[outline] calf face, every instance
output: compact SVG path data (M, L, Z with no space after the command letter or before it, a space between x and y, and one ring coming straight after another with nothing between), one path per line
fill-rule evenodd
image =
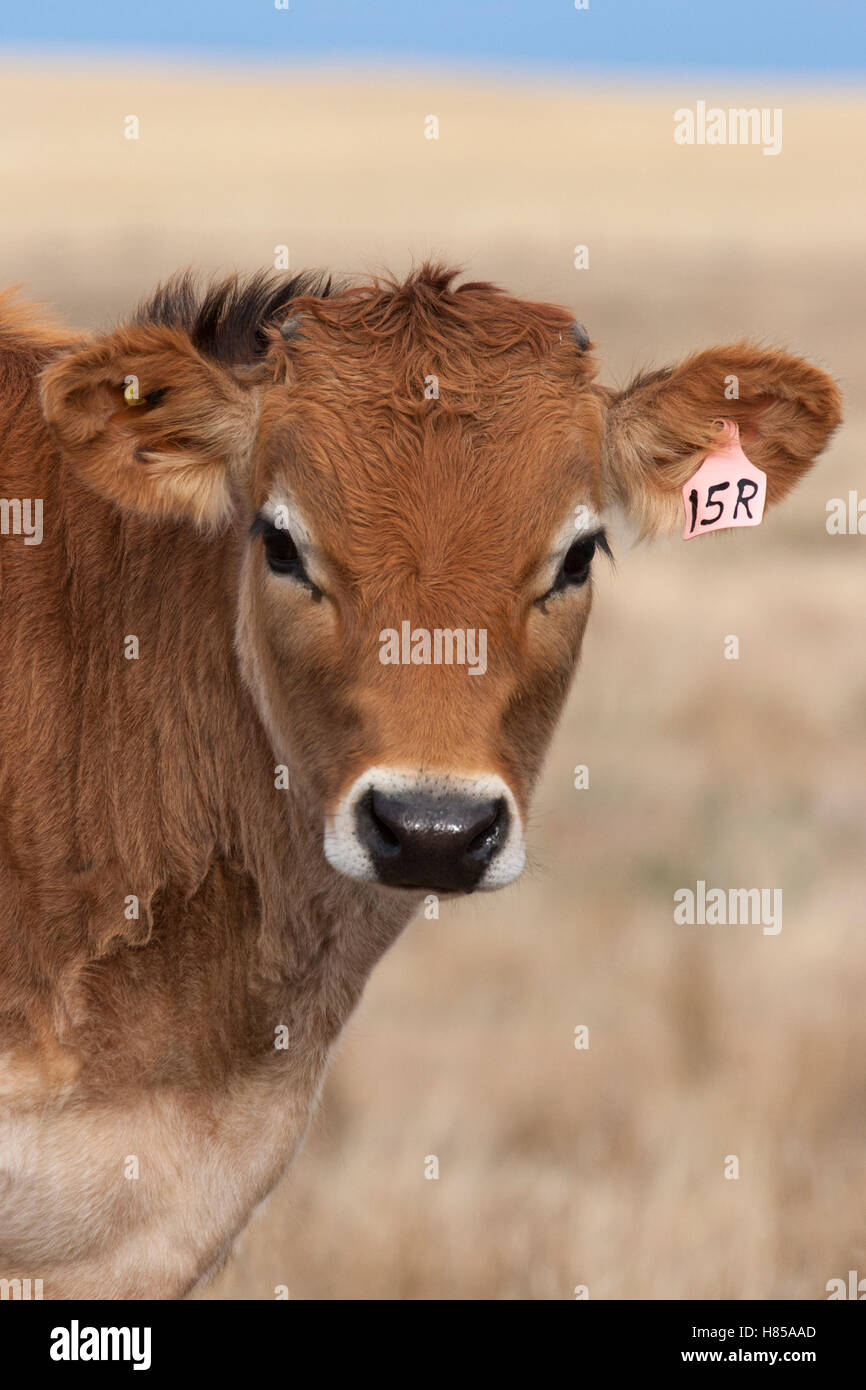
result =
M564 308L518 301L483 283L453 286L453 274L426 267L403 284L386 282L328 292L321 286L229 282L200 300L185 280L163 289L134 323L54 362L43 377L44 412L63 449L91 485L122 508L211 529L235 527L242 547L235 630L242 669L276 753L324 827L324 854L344 874L402 888L460 891L500 887L521 873L530 792L577 662L591 603L593 559L606 548L605 518L613 507L624 510L642 536L682 529L682 491L729 419L737 424L749 458L767 474L767 503L778 502L814 460L840 419L838 390L826 373L791 355L742 344L712 348L614 392L598 384L590 339Z

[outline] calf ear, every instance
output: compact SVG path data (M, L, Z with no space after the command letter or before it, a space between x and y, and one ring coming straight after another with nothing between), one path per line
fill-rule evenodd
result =
M722 434L721 420L736 422L744 452L767 476L767 504L781 501L814 461L841 420L841 394L831 376L802 359L780 351L764 350L744 342L694 353L676 366L640 376L619 394L609 393L605 422L603 476L607 502L621 505L642 536L683 530L683 489Z
M256 395L240 376L200 355L183 331L149 324L121 329L53 362L41 375L43 414L67 456L95 491L123 507L157 518L189 519L201 526L215 526L229 518L233 507L234 481L247 466L254 441L257 411Z

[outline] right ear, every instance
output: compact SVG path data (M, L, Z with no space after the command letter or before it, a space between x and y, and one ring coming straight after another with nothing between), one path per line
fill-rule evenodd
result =
M841 421L841 395L835 382L823 369L786 352L741 342L693 353L676 365L643 375L619 394L607 393L602 475L611 500L621 504L644 536L681 531L684 519L683 486L692 479L709 452L724 442L721 425L725 418L738 427L748 459L766 475L766 504L778 504L812 465ZM737 397L730 401L724 392L729 382L737 382ZM710 503L722 512L721 500Z
M121 507L154 517L190 520L200 526L217 526L232 514L236 480L247 471L254 443L258 411L257 393L240 368L236 373L201 356L183 330L150 324L122 328L54 361L41 375L41 393L44 416L67 457L96 491Z

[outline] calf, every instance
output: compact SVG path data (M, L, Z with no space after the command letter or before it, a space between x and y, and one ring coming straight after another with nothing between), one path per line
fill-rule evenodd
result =
M496 889L520 875L531 790L575 667L591 605L591 569L611 508L622 509L643 536L716 522L729 483L692 484L703 460L737 431L770 505L782 499L823 448L841 416L837 387L823 371L787 354L743 344L710 348L615 392L598 384L591 341L569 314L427 266L407 279L336 288L314 278L229 280L201 291L188 276L171 281L118 330L94 337L68 334L7 301L0 314L0 424L4 496L41 505L42 536L3 535L0 619L0 1275L42 1279L45 1297L181 1297L214 1268L300 1146L332 1047L374 966L427 894ZM738 462L739 521L755 521L756 493Z

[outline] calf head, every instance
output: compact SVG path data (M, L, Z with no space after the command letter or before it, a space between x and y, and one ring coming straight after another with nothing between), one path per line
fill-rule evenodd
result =
M96 490L122 508L211 530L235 528L242 549L235 620L241 667L273 746L323 826L325 855L344 874L402 888L454 891L495 888L515 879L524 864L524 830L533 783L572 677L590 610L594 556L607 548L604 519L617 507L647 536L682 528L683 487L720 435L722 417L736 423L750 459L767 474L767 503L779 502L817 456L840 419L839 393L827 374L799 358L742 343L707 349L616 392L599 384L589 336L564 308L515 300L487 284L453 284L454 274L427 266L404 283L380 282L334 290L312 282L228 281L199 296L188 278L169 283L130 324L52 363L43 376L44 412L67 456Z

